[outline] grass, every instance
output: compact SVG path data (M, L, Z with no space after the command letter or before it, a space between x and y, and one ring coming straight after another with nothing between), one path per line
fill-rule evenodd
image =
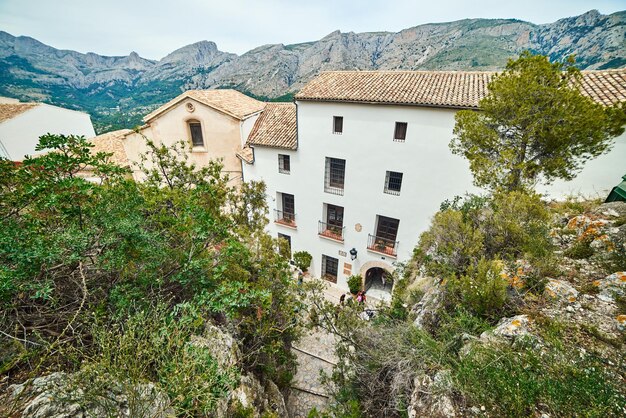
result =
M619 380L605 373L602 362L593 356L576 359L558 350L540 351L531 346L516 349L507 345L479 347L462 360L455 372L455 377L458 387L472 404L484 406L495 416L533 416L538 409L553 416L583 416L587 417L620 416L623 412L620 405L626 404L626 398L620 388Z

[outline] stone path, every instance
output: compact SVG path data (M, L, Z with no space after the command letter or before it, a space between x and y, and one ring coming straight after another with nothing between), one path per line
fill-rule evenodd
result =
M334 336L322 329L316 328L303 337L293 348L293 353L297 356L298 368L293 380L290 395L287 400L287 408L292 418L306 418L311 409L315 408L319 411L325 410L329 403L330 397L320 379L320 371L329 375L337 361L334 351ZM343 290L329 284L324 291L325 298L334 303L338 303ZM317 280L308 277L304 280Z
M335 336L320 328L316 328L303 337L292 349L297 358L298 368L293 380L290 395L287 400L287 408L292 418L306 418L310 410L315 407L319 411L325 410L329 405L330 397L325 386L320 382L320 371L330 376L333 366L338 362L334 351L335 341ZM327 286L324 291L325 299L338 305L340 297L345 291L330 283L324 282ZM376 298L368 298L367 305L372 308L380 301ZM305 280L320 280L314 278L306 277Z
M297 346L293 346L293 351L297 358L298 368L291 387L292 391L287 401L287 408L293 418L307 417L310 410L315 407L319 411L325 410L328 405L330 397L320 379L320 372L330 375L337 360L334 354L334 337L323 330L317 329L312 331L300 340Z

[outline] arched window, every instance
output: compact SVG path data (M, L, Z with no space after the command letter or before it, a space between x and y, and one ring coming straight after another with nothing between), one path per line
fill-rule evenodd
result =
M204 147L204 142L202 132L202 127L201 123L197 120L190 120L186 123L188 123L191 139L192 145L194 147Z

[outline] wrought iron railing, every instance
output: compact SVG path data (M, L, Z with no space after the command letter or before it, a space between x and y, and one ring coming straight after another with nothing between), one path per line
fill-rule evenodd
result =
M286 212L279 210L274 210L275 216L275 222L286 225L291 226L295 226L296 224L296 215L292 213Z
M318 226L318 233L320 236L336 240L343 241L344 239L344 234L345 226L340 226L334 225L319 221Z
M367 248L372 251L393 256L397 256L397 248L400 242L381 237L370 234L368 234L368 244Z

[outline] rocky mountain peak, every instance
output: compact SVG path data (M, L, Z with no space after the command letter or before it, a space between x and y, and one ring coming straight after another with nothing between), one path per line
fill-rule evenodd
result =
M108 109L126 106L127 111L140 113L179 94L182 90L226 87L269 98L281 97L296 91L322 70L498 70L525 49L549 56L553 60L561 60L575 53L578 67L584 70L626 67L626 11L604 16L594 9L584 14L540 25L513 19L467 19L451 22L419 25L396 32L373 32L361 33L333 31L319 40L290 45L274 44L260 46L240 55L220 51L215 43L205 40L179 48L158 61L147 60L134 53L124 57L113 57L59 50L27 37L16 37L0 31L0 74L4 75L0 88L0 95L17 96L25 100L37 100L44 96L58 103L66 103L94 113L94 121L98 124L98 111L107 116ZM123 85L119 90L111 89L118 83Z

